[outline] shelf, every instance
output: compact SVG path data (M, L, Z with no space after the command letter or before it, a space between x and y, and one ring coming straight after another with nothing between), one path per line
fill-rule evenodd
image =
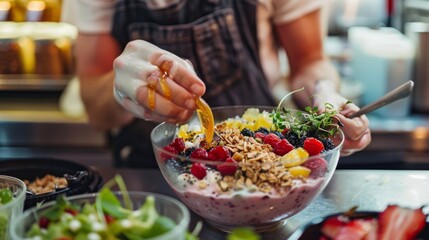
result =
M14 75L0 74L0 91L62 91L66 87L69 82L75 75L60 75L62 76L54 75Z

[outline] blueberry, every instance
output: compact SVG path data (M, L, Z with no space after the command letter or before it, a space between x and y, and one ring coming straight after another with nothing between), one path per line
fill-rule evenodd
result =
M334 148L335 148L335 146L331 139L327 138L323 139L318 139L323 143L324 147L324 151L328 151Z
M249 129L247 128L243 128L241 131L241 133L243 136L254 137L254 133Z
M186 164L180 162L174 159L168 159L165 164L168 171L174 172L178 174L181 174L189 171L187 169L186 167Z
M295 148L302 147L303 147L303 145L304 141L307 136L306 135L300 136L291 131L290 130L285 136L285 137L291 145L292 144Z
M269 132L269 130L267 128L261 127L254 132L261 132L265 134L268 134Z
M195 147L191 147L185 150L185 156L188 157L189 157L196 148Z

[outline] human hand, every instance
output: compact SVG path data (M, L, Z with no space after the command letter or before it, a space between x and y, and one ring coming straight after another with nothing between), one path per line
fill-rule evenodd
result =
M191 64L187 61L146 41L136 40L129 43L121 54L114 61L113 65L115 74L114 85L114 95L117 102L137 117L150 121L159 122L183 122L190 118L196 107L195 102L195 97L204 95L205 89L205 85L197 76ZM166 87L160 83L160 78L162 78L164 73L161 69L167 70L168 74L165 78Z
M332 91L330 92L326 92L320 93L321 97L316 95L313 99L313 104L318 107L319 111L325 111L325 102L330 104L339 112L336 116L343 125L341 128L344 133L345 137L343 147L341 153L342 156L347 156L352 154L355 152L362 150L370 144L371 140L371 135L369 127L369 121L365 114L351 119L351 118L346 117L356 112L360 109L355 103L351 103L345 98L336 92Z

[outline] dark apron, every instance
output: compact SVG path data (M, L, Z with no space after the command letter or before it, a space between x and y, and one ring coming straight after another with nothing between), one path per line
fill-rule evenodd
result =
M120 44L123 49L130 40L141 39L147 41L180 57L191 61L199 77L205 82L207 90L203 97L211 106L236 105L274 105L274 100L270 91L259 60L256 21L256 10L257 0L171 0L168 5L160 9L156 9L150 4L156 0L126 0L118 3L114 16L112 34ZM153 151L150 140L150 133L156 124L141 120L137 120L124 128L116 135L111 138L116 166L141 167L156 167Z

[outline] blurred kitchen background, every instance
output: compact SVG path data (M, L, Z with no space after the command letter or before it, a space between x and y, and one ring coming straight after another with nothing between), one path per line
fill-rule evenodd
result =
M410 79L416 83L412 97L404 99L368 115L370 119L373 138L371 145L364 151L341 159L339 168L419 169L429 169L429 0L330 0L329 5L325 12L327 36L325 43L325 50L332 60L342 77L341 93L360 106L373 101L389 91ZM61 22L61 0L0 0L0 159L42 157L69 159L92 165L112 165L108 139L104 133L95 131L88 125L82 104L79 97L78 82L74 75L75 71L75 62L73 48L77 33L76 27ZM275 95L280 98L285 94L280 84L273 89Z

